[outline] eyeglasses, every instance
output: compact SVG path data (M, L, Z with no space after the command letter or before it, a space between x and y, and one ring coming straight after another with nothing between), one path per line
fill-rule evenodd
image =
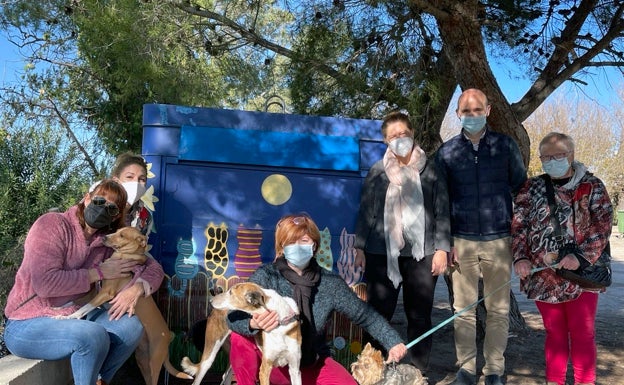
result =
M409 131L405 131L403 132L395 134L397 135L386 137L386 140L388 143L395 139L400 138L406 137L411 135L411 132Z
M571 151L566 151L568 152L564 152L551 155L540 155L539 158L542 162L553 160L559 160L563 159L568 156L567 155L571 153Z
M297 216L299 217L287 218L283 219L278 222L277 227L280 227L285 221L289 221L296 225L301 225L306 223L308 218L304 216Z
M101 196L94 196L91 201L95 206L105 206L107 212L110 216L114 217L118 215L119 215L120 211L117 205L113 203L107 203L106 198L105 198Z

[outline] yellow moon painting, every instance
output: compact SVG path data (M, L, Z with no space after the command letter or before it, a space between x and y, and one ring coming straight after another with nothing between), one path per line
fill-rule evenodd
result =
M270 204L278 206L285 203L292 197L292 185L287 177L281 174L274 174L267 177L263 182L261 188L261 193L264 199Z

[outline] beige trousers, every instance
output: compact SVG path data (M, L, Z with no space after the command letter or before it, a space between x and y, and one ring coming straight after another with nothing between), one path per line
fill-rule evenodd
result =
M480 277L483 278L485 305L487 312L485 338L483 348L485 363L483 370L484 375L496 374L503 376L505 369L504 353L507 345L509 322L510 292L511 264L512 260L511 251L511 237L507 237L491 241L472 241L454 237L454 244L458 257L458 267L452 271L452 282L454 298L454 309L456 313L473 304L478 300L478 285ZM476 374L477 343L476 338L476 306L454 319L454 333L456 353L459 367L472 374Z

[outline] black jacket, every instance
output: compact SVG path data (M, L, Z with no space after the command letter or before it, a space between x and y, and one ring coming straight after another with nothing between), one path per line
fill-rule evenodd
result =
M443 144L436 153L436 160L448 185L451 216L451 231L453 236L476 240L489 240L501 238L510 235L513 196L519 191L526 179L526 170L518 146L511 137L487 129L479 144L478 151L474 150L472 143L461 133Z
M354 247L373 254L386 254L386 247L384 229L384 210L386 194L390 182L385 172L382 159L373 165L369 171L363 185L359 212L355 230L356 237ZM450 251L450 222L447 186L435 162L429 159L420 175L425 209L425 236L424 255L431 255L437 250ZM405 239L405 247L400 251L400 256L411 256L411 244Z

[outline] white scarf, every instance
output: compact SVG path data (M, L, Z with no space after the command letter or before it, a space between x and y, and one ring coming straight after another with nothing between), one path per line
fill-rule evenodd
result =
M383 164L390 183L387 189L384 210L384 228L387 258L387 271L388 277L397 289L402 280L398 263L399 252L405 245L404 236L412 244L412 257L418 261L424 257L425 212L420 174L426 163L426 155L420 147L415 145L412 151L409 163L401 168L395 154L388 148L383 158Z

